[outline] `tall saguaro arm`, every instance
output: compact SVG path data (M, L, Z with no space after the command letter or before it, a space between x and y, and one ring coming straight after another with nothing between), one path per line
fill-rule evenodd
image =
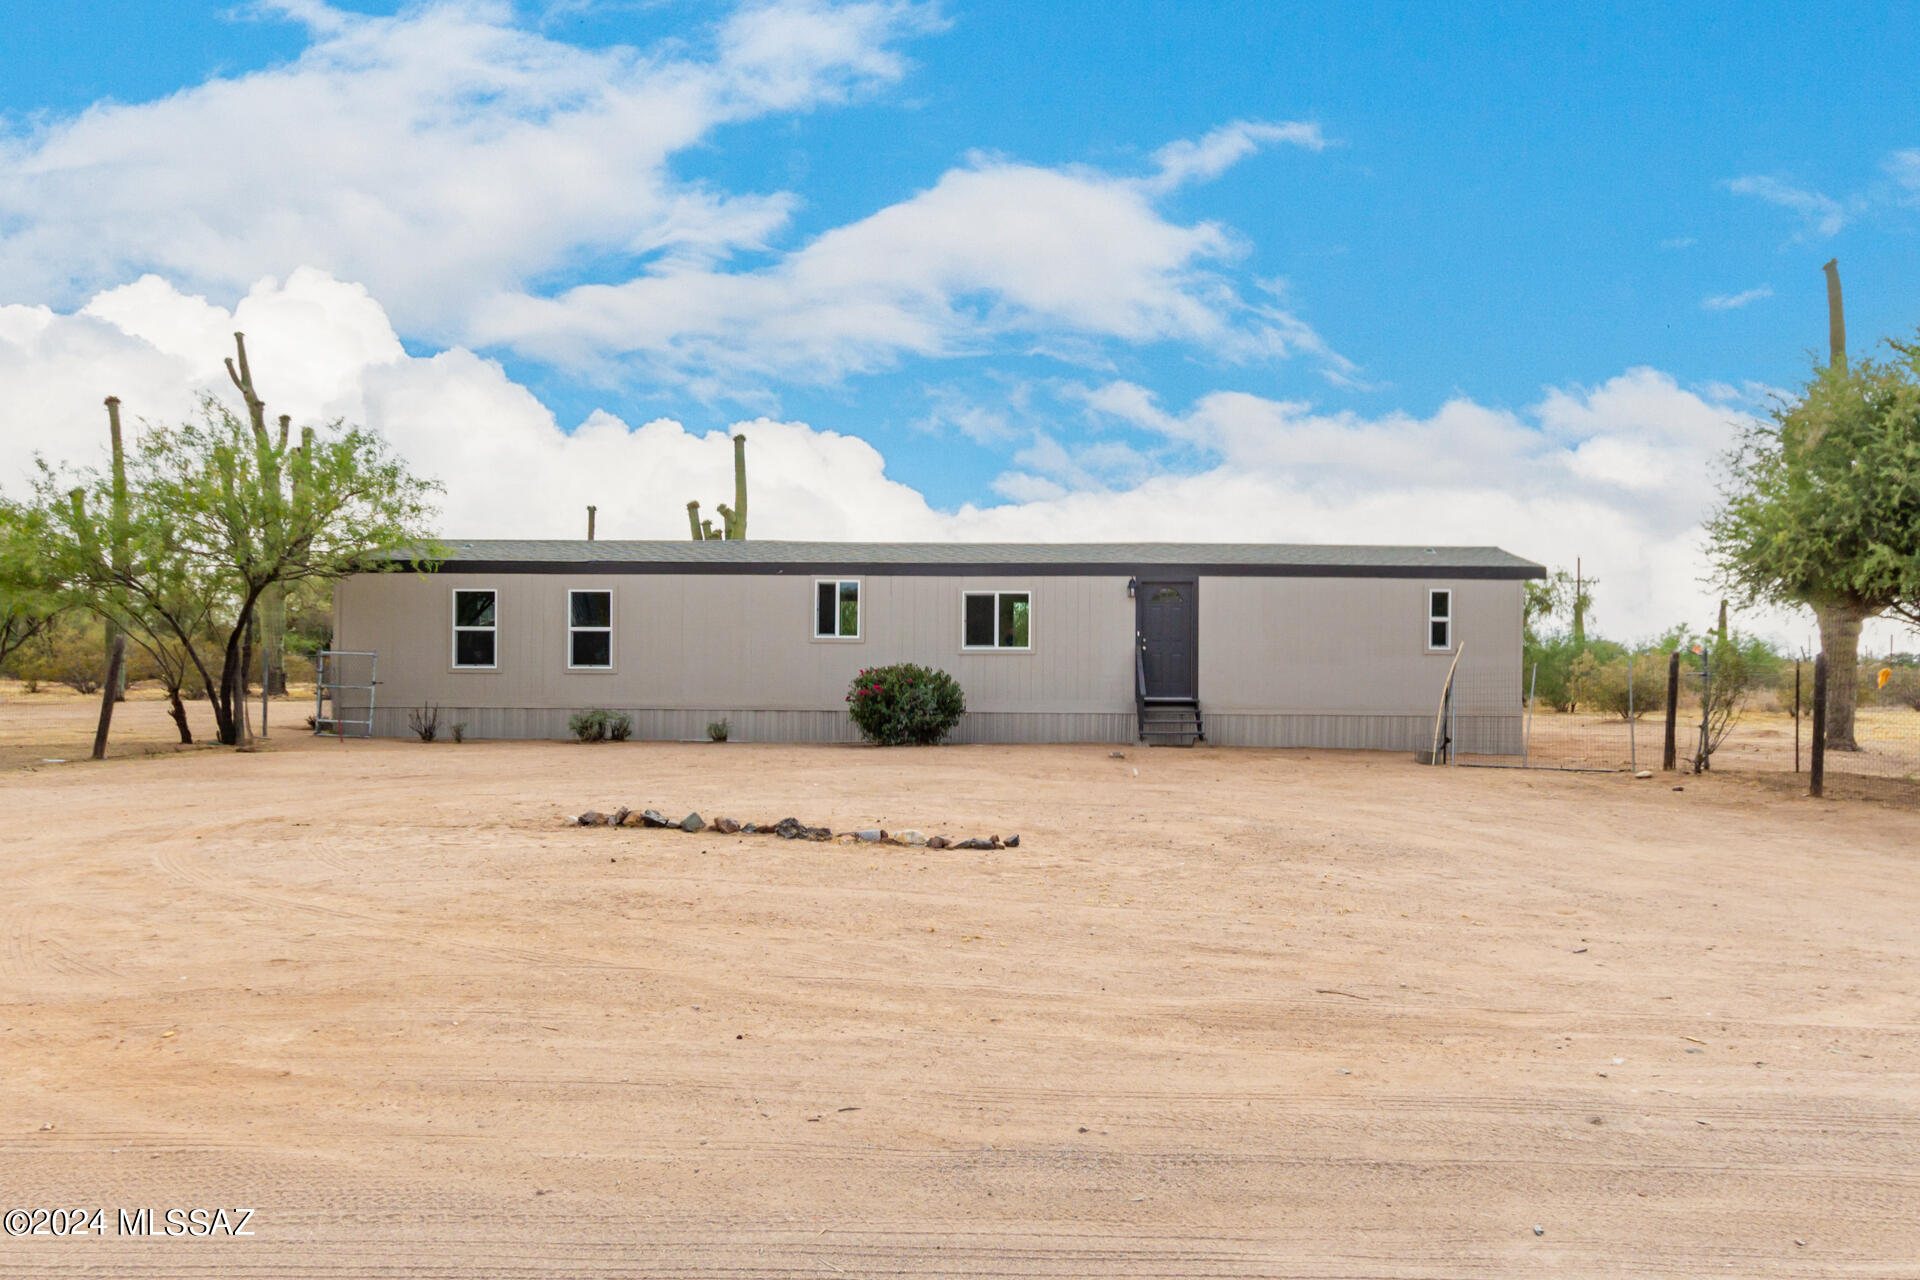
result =
M1825 274L1829 319L1830 364L1837 369L1843 369L1846 365L1846 338L1841 284L1837 266L1837 259L1831 259L1822 267Z

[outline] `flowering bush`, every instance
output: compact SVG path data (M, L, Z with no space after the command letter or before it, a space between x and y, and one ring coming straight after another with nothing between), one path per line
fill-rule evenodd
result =
M957 723L965 708L963 694L957 682L945 672L912 664L897 664L860 671L851 683L846 699L853 721L866 739L884 746L911 744L928 745L939 743Z

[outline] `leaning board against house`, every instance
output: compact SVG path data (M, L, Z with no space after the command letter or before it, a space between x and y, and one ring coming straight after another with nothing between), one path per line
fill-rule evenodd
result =
M571 713L591 707L627 712L640 739L698 739L710 721L729 720L736 741L855 741L844 694L858 670L905 660L950 671L965 691L967 712L953 737L962 742L1127 742L1154 731L1203 737L1212 744L1410 749L1427 746L1447 669L1459 658L1457 729L1461 751L1508 755L1520 750L1523 582L1545 570L1497 548L1144 543L1058 544L453 540L438 564L350 578L335 593L335 648L377 653L381 680L375 733L405 735L408 710L432 703L474 737L564 738Z

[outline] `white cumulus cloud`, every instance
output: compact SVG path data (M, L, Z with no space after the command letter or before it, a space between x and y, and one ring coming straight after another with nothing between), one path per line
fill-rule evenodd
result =
M120 394L131 419L167 420L189 412L198 391L231 394L219 361L242 328L271 409L307 423L340 416L379 429L416 471L445 483L443 532L452 537L574 537L583 533L585 504L596 504L603 537L683 537L686 501L730 499L732 430L749 434L752 532L758 538L1265 541L1497 544L1552 565L1580 558L1600 582L1595 622L1610 634L1642 637L1679 620L1703 624L1712 614L1700 538L1714 464L1755 402L1730 387L1686 388L1654 369L1631 369L1596 386L1553 388L1519 411L1456 398L1428 414L1355 415L1223 389L1171 410L1146 388L1122 381L1053 390L1062 429L1078 416L1104 428L1083 439L1053 429L1033 432L995 488L1003 501L943 511L888 474L882 453L855 435L766 417L699 432L667 419L632 425L601 411L569 430L496 363L457 346L419 357L404 351L384 309L365 288L309 270L258 282L231 309L153 277L100 294L70 313L44 307L0 306L0 445L0 486L18 493L34 451L85 465L104 455L103 395ZM1761 619L1775 633L1803 640L1804 620ZM1026 404L1024 422L1050 407ZM1018 430L1001 418L996 439Z
M776 0L727 11L694 37L648 49L577 47L520 24L501 0L439 0L378 17L302 0L273 6L307 25L309 45L287 64L209 81L149 103L100 103L76 116L0 136L0 300L68 305L150 271L197 292L231 294L306 266L367 284L410 340L508 350L599 378L649 380L764 405L778 380L831 381L919 357L944 358L1007 349L1098 362L1098 344L1182 343L1222 363L1307 355L1335 378L1354 372L1305 322L1267 297L1244 297L1230 275L1246 246L1225 226L1172 220L1156 203L1173 186L1212 177L1262 145L1324 146L1315 125L1242 121L1162 148L1147 180L981 155L957 163L925 189L792 245L790 190L730 191L680 175L675 163L741 121L798 115L886 89L908 73L904 44L943 23L933 7L893 0L846 3Z

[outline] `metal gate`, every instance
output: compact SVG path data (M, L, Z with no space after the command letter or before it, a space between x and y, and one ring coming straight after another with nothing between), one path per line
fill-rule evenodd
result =
M316 666L316 706L313 723L316 735L371 738L373 730L373 714L377 681L377 654L372 652L324 650L318 656Z

